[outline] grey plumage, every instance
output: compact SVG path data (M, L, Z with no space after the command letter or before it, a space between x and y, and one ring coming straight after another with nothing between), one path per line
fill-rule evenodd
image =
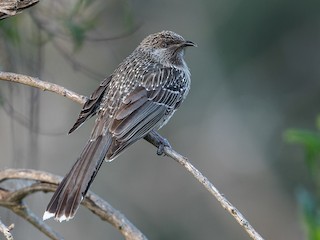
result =
M52 217L59 221L68 220L73 217L102 163L104 159L110 161L117 157L121 152L133 143L142 138L152 130L157 130L167 123L170 118L186 97L190 88L190 72L183 58L185 46L196 46L192 42L184 40L180 35L170 31L163 31L147 36L139 45L118 67L111 76L104 80L84 105L78 119L69 133L73 132L87 119L97 114L97 118L90 138L77 161L58 187L51 200L44 215L44 219Z

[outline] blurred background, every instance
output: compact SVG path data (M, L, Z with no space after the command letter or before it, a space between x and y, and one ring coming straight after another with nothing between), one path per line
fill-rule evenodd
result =
M139 43L146 35L163 30L171 30L198 44L198 48L188 48L185 57L192 74L192 88L186 101L169 123L160 133L167 138L175 150L188 157L244 215L258 232L266 239L307 239L309 226L305 216L304 203L317 200L310 197L300 198L302 191L307 196L318 191L306 163L304 147L289 143L285 136L286 131L291 128L306 129L317 134L316 123L320 100L320 2L309 0L302 1L286 0L253 1L249 0L183 0L148 1L144 0L72 1L58 0L54 1L44 1L18 15L0 22L0 70L29 75L58 84L83 95L90 95L104 77L112 73L117 66ZM248 235L206 190L184 169L171 159L157 156L154 147L143 140L136 143L115 161L103 165L91 189L128 217L149 239L240 239L249 239ZM93 125L93 118L72 135L66 135L81 110L81 106L60 96L21 85L0 81L0 168L30 168L47 171L63 176L76 160L89 136ZM116 230L101 220L82 206L73 220L62 224L49 220L49 224L67 239L124 239ZM0 208L0 218L7 225L15 223L13 234L17 239L48 239L24 220ZM33 211L41 217L52 194L37 193L27 199ZM316 211L311 203L311 215Z

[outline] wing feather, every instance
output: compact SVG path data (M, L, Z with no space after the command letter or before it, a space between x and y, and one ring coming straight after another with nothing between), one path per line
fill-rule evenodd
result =
M109 158L113 158L134 142L143 137L153 129L159 128L174 111L177 105L183 98L182 94L185 94L177 83L183 77L180 70L173 70L170 68L160 68L150 71L144 77L144 85L135 88L119 105L109 126L109 130L114 138L114 141L109 150L107 156ZM157 86L158 82L163 84Z
M78 128L89 118L93 116L97 113L98 109L103 98L105 92L112 78L112 75L110 76L100 83L99 87L93 92L84 105L79 115L77 120L71 129L70 128L69 134L76 130Z

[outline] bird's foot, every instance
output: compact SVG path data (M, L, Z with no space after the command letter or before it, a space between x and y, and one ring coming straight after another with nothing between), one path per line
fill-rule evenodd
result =
M167 139L160 136L159 141L159 145L157 151L157 155L159 155L159 156L164 154L164 151L165 147L171 148L171 146L168 140Z
M157 155L163 155L165 147L171 148L171 146L168 140L164 138L154 130L151 131L143 138L152 144L157 147Z

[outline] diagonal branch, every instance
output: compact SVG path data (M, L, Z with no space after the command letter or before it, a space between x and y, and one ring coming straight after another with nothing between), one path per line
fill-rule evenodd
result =
M252 239L260 240L264 239L255 230L239 211L232 205L204 175L189 162L187 158L183 156L169 147L164 147L164 154L168 156L177 162L181 165L197 179L215 198L219 201L223 208L229 212L241 226L242 226ZM145 139L154 146L158 147L162 144L163 140L162 136L155 132L151 132Z
M264 240L260 235L244 217L217 189L206 177L189 162L187 158L181 155L166 145L163 150L166 155L170 157L180 164L198 180L220 203L224 209L226 209L240 225L247 233L252 239L259 240ZM0 80L11 81L16 82L35 87L37 87L43 90L48 90L69 98L69 99L82 104L85 102L86 98L82 96L68 90L61 86L47 82L43 82L37 79L31 77L18 74L10 73L0 72ZM150 132L145 138L147 141L158 148L161 147L166 140L157 133L155 132Z
M56 240L62 240L63 238L60 234L56 232L36 215L32 212L28 206L21 200L15 204L10 206L11 207L6 207L8 208L16 214L26 220L36 228L40 231L42 232L51 239Z

